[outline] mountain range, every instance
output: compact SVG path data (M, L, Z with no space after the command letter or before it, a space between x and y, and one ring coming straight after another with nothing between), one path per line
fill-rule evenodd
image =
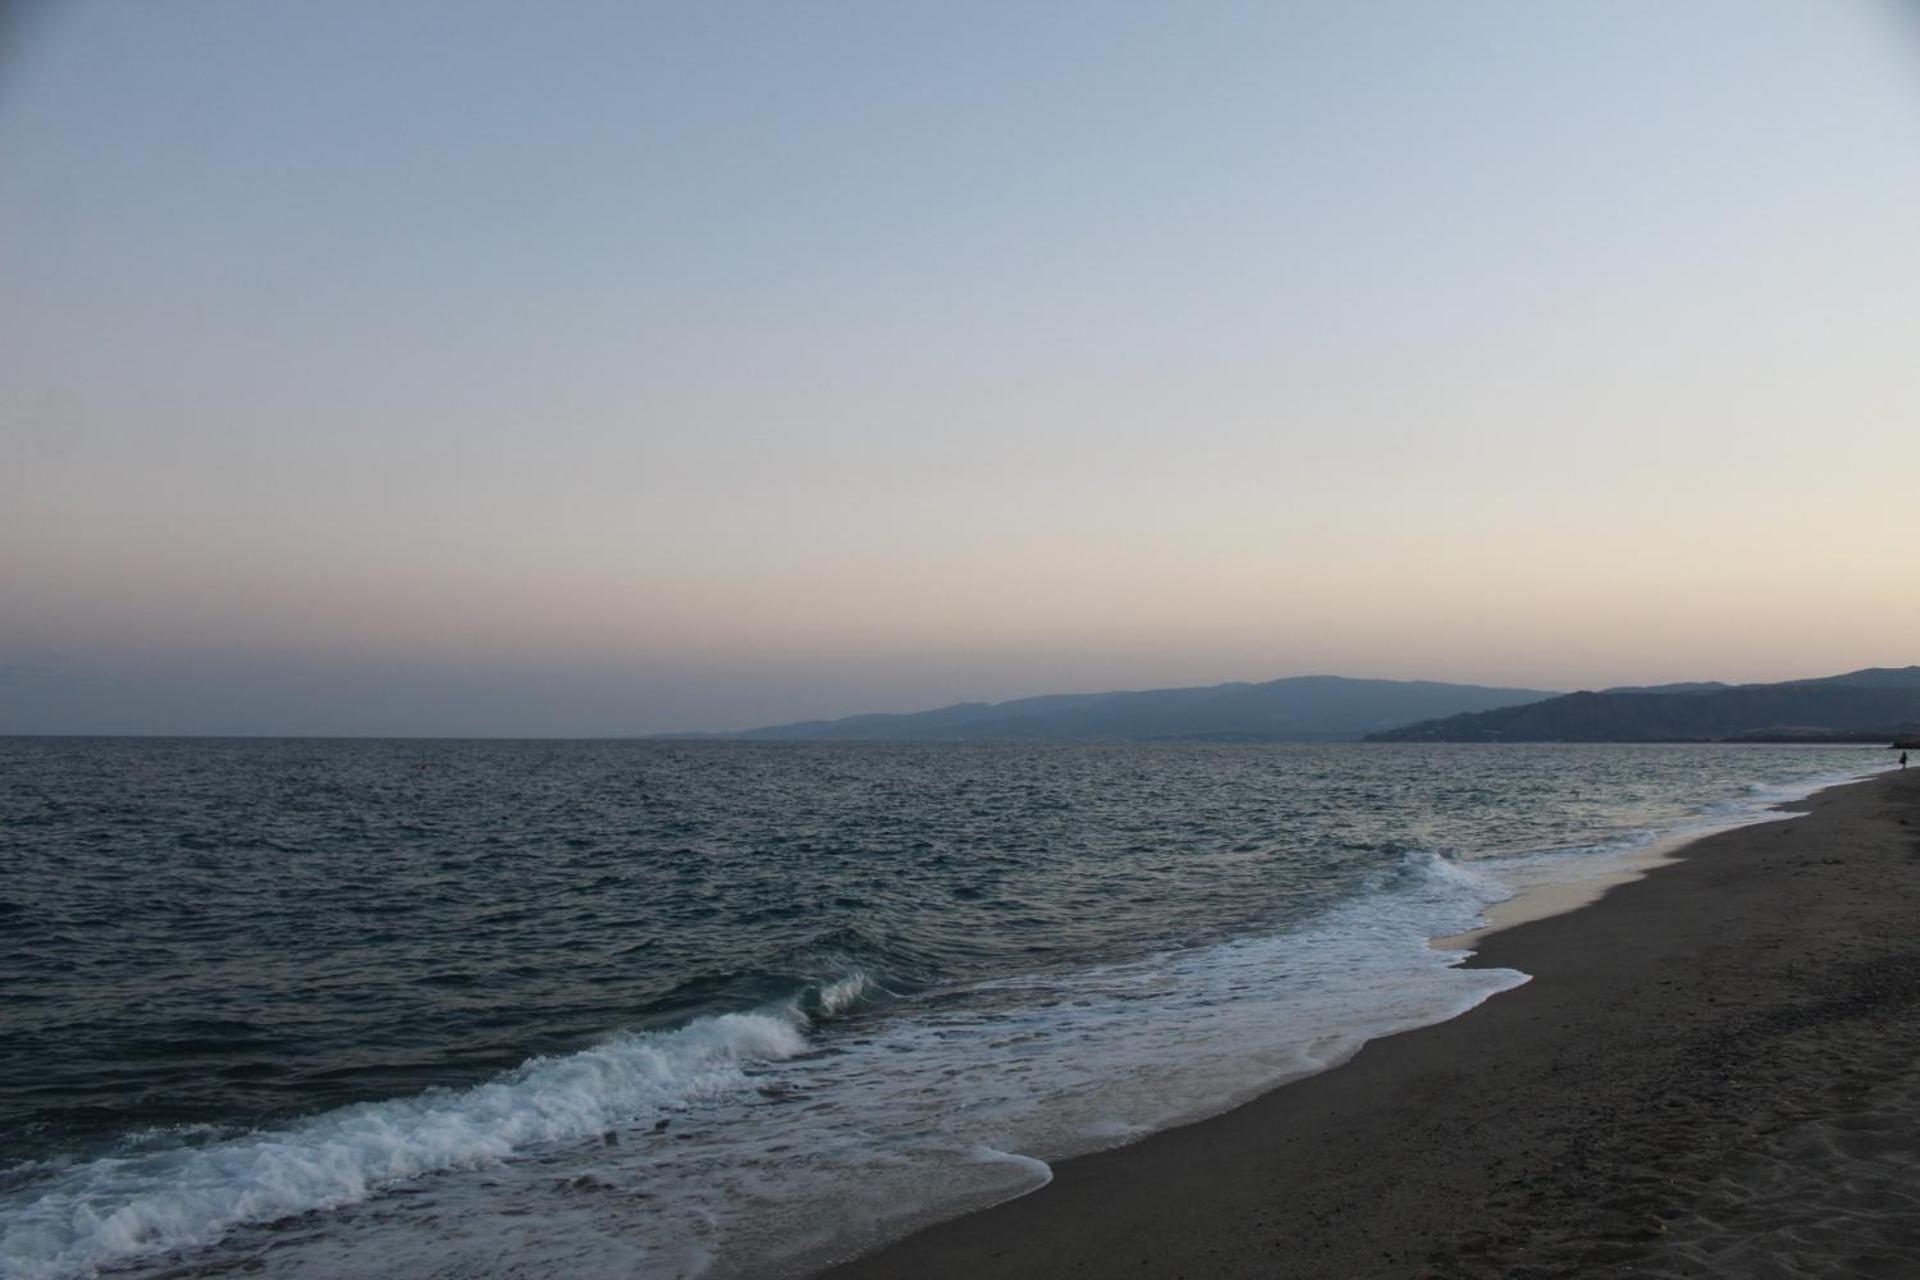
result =
M771 726L731 736L767 740L1029 740L1353 741L1375 731L1456 714L1509 707L1555 696L1545 691L1430 682L1304 676L1257 683L1236 682L1204 687L1042 696L997 703L970 702L917 713L865 715Z
M1920 729L1920 665L1901 668L1871 668L1829 677L1764 684L1701 683L1577 692L1527 704L1451 715L1369 734L1369 742L1701 741L1820 741L1899 738Z
M776 725L722 736L753 740L889 741L1128 741L1623 742L1876 740L1920 734L1920 666L1866 669L1835 676L1764 684L1692 682L1559 694L1538 690L1431 682L1308 676L1187 688L1048 695L995 703L969 702L915 713L875 714Z

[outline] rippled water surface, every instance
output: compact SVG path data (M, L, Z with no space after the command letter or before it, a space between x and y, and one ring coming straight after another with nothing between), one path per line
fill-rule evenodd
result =
M1424 940L1466 927L1515 884L1577 876L1664 831L1737 821L1773 799L1883 763L1861 747L1045 746L87 740L0 740L0 1277L258 1264L284 1275L778 1274L887 1236L927 1216L1014 1193L1046 1177L1044 1161L1194 1117L1348 1054L1367 1037L1456 1013L1523 976L1463 969Z

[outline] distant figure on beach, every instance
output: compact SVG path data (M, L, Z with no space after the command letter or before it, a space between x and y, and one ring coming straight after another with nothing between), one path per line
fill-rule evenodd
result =
M1899 758L1900 767L1904 770L1907 766L1908 758L1907 752L1903 750Z

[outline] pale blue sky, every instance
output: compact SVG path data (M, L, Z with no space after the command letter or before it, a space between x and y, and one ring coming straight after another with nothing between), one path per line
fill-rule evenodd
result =
M1915 499L1920 473L1920 44L1913 6L1836 0L975 5L70 1L40 8L0 51L0 730L597 733L732 725L1038 692L1331 671L1571 687L1644 679L1789 677L1916 658Z

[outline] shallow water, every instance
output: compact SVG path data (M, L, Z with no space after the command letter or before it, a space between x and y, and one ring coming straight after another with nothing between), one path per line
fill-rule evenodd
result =
M7 740L0 751L0 1276L41 1277L254 1266L293 1276L776 1273L800 1268L936 1215L1038 1186L1048 1161L1206 1114L1349 1054L1368 1037L1458 1013L1524 975L1464 968L1425 941L1469 928L1512 889L1589 878L1664 833L1743 820L1772 800L1883 765L1883 753L1851 747L1040 746L94 740Z

